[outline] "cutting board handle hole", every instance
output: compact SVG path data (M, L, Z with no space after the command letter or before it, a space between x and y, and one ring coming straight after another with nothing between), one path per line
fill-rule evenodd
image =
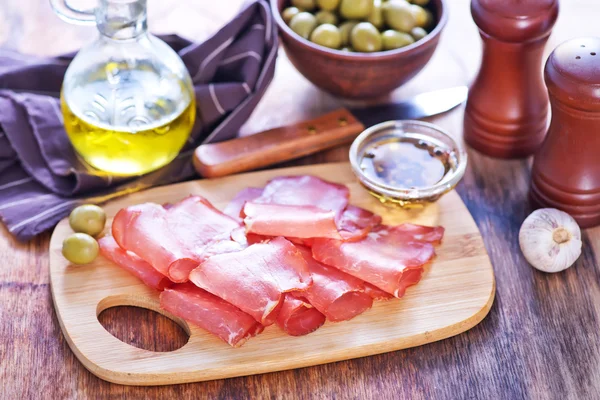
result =
M113 336L125 343L135 347L154 352L171 352L183 347L189 340L190 335L189 326L182 320L167 315L148 299L131 298L130 296L111 296L104 299L98 304L97 315L99 323Z

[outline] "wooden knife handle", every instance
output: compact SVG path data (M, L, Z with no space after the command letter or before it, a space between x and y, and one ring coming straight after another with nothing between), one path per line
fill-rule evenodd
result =
M347 110L342 108L309 121L305 121L297 124L272 129L252 135L212 144L201 145L195 151L193 161L196 169L201 176L209 178L223 176L259 168L297 158L352 141L356 136L364 130L364 126Z

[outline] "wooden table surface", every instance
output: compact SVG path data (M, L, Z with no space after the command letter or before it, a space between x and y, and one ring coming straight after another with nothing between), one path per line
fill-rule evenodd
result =
M334 398L338 399L525 398L600 398L600 272L597 259L600 254L600 227L583 233L584 251L579 261L566 272L550 275L537 272L526 263L518 248L518 227L531 210L527 202L530 160L505 161L491 159L470 151L469 169L457 190L478 224L494 266L497 282L496 300L488 317L472 330L458 336L421 347L359 359L296 370L210 382L162 387L127 387L104 382L87 371L74 357L63 337L54 312L49 286L47 250L50 234L45 234L27 243L18 243L0 225L0 398L178 398ZM53 15L47 0L1 0L0 5L0 46L38 54L55 54L74 49L93 38L95 29L67 25ZM397 100L426 90L470 83L476 73L481 55L480 39L469 13L469 0L450 0L450 20L434 58L420 75L390 96ZM281 51L275 80L260 105L242 131L242 135L318 115L339 105L337 100L319 91L297 73ZM207 0L149 1L150 28L157 33L175 32L196 40L204 39L235 14L242 0L211 1ZM185 335L173 322L152 312L127 307L105 311L99 319L112 334L138 346L162 351L179 346L185 341ZM596 0L561 0L561 13L545 53L566 39L597 33L600 3ZM457 135L461 135L463 108L432 120ZM346 146L300 160L295 164L346 160Z

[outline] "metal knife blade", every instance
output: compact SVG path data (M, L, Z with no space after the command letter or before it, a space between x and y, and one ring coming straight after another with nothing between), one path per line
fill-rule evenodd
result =
M467 99L468 89L465 85L451 88L422 93L410 99L400 102L371 106L363 108L349 108L350 112L367 127L374 125L378 123L391 120L414 119L419 119L436 115L450 110L456 107L462 103Z

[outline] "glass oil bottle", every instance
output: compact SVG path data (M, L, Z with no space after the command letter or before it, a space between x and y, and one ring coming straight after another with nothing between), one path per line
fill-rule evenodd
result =
M61 96L61 105L66 131L77 153L92 167L111 174L128 176L143 174L162 167L174 159L188 139L195 121L196 111L194 92L190 76L181 59L167 44L147 32L146 11L146 0L100 0L97 8L90 12L74 10L63 0L51 0L55 10L62 18L72 22L96 24L100 34L96 41L83 48L71 63L65 75Z

